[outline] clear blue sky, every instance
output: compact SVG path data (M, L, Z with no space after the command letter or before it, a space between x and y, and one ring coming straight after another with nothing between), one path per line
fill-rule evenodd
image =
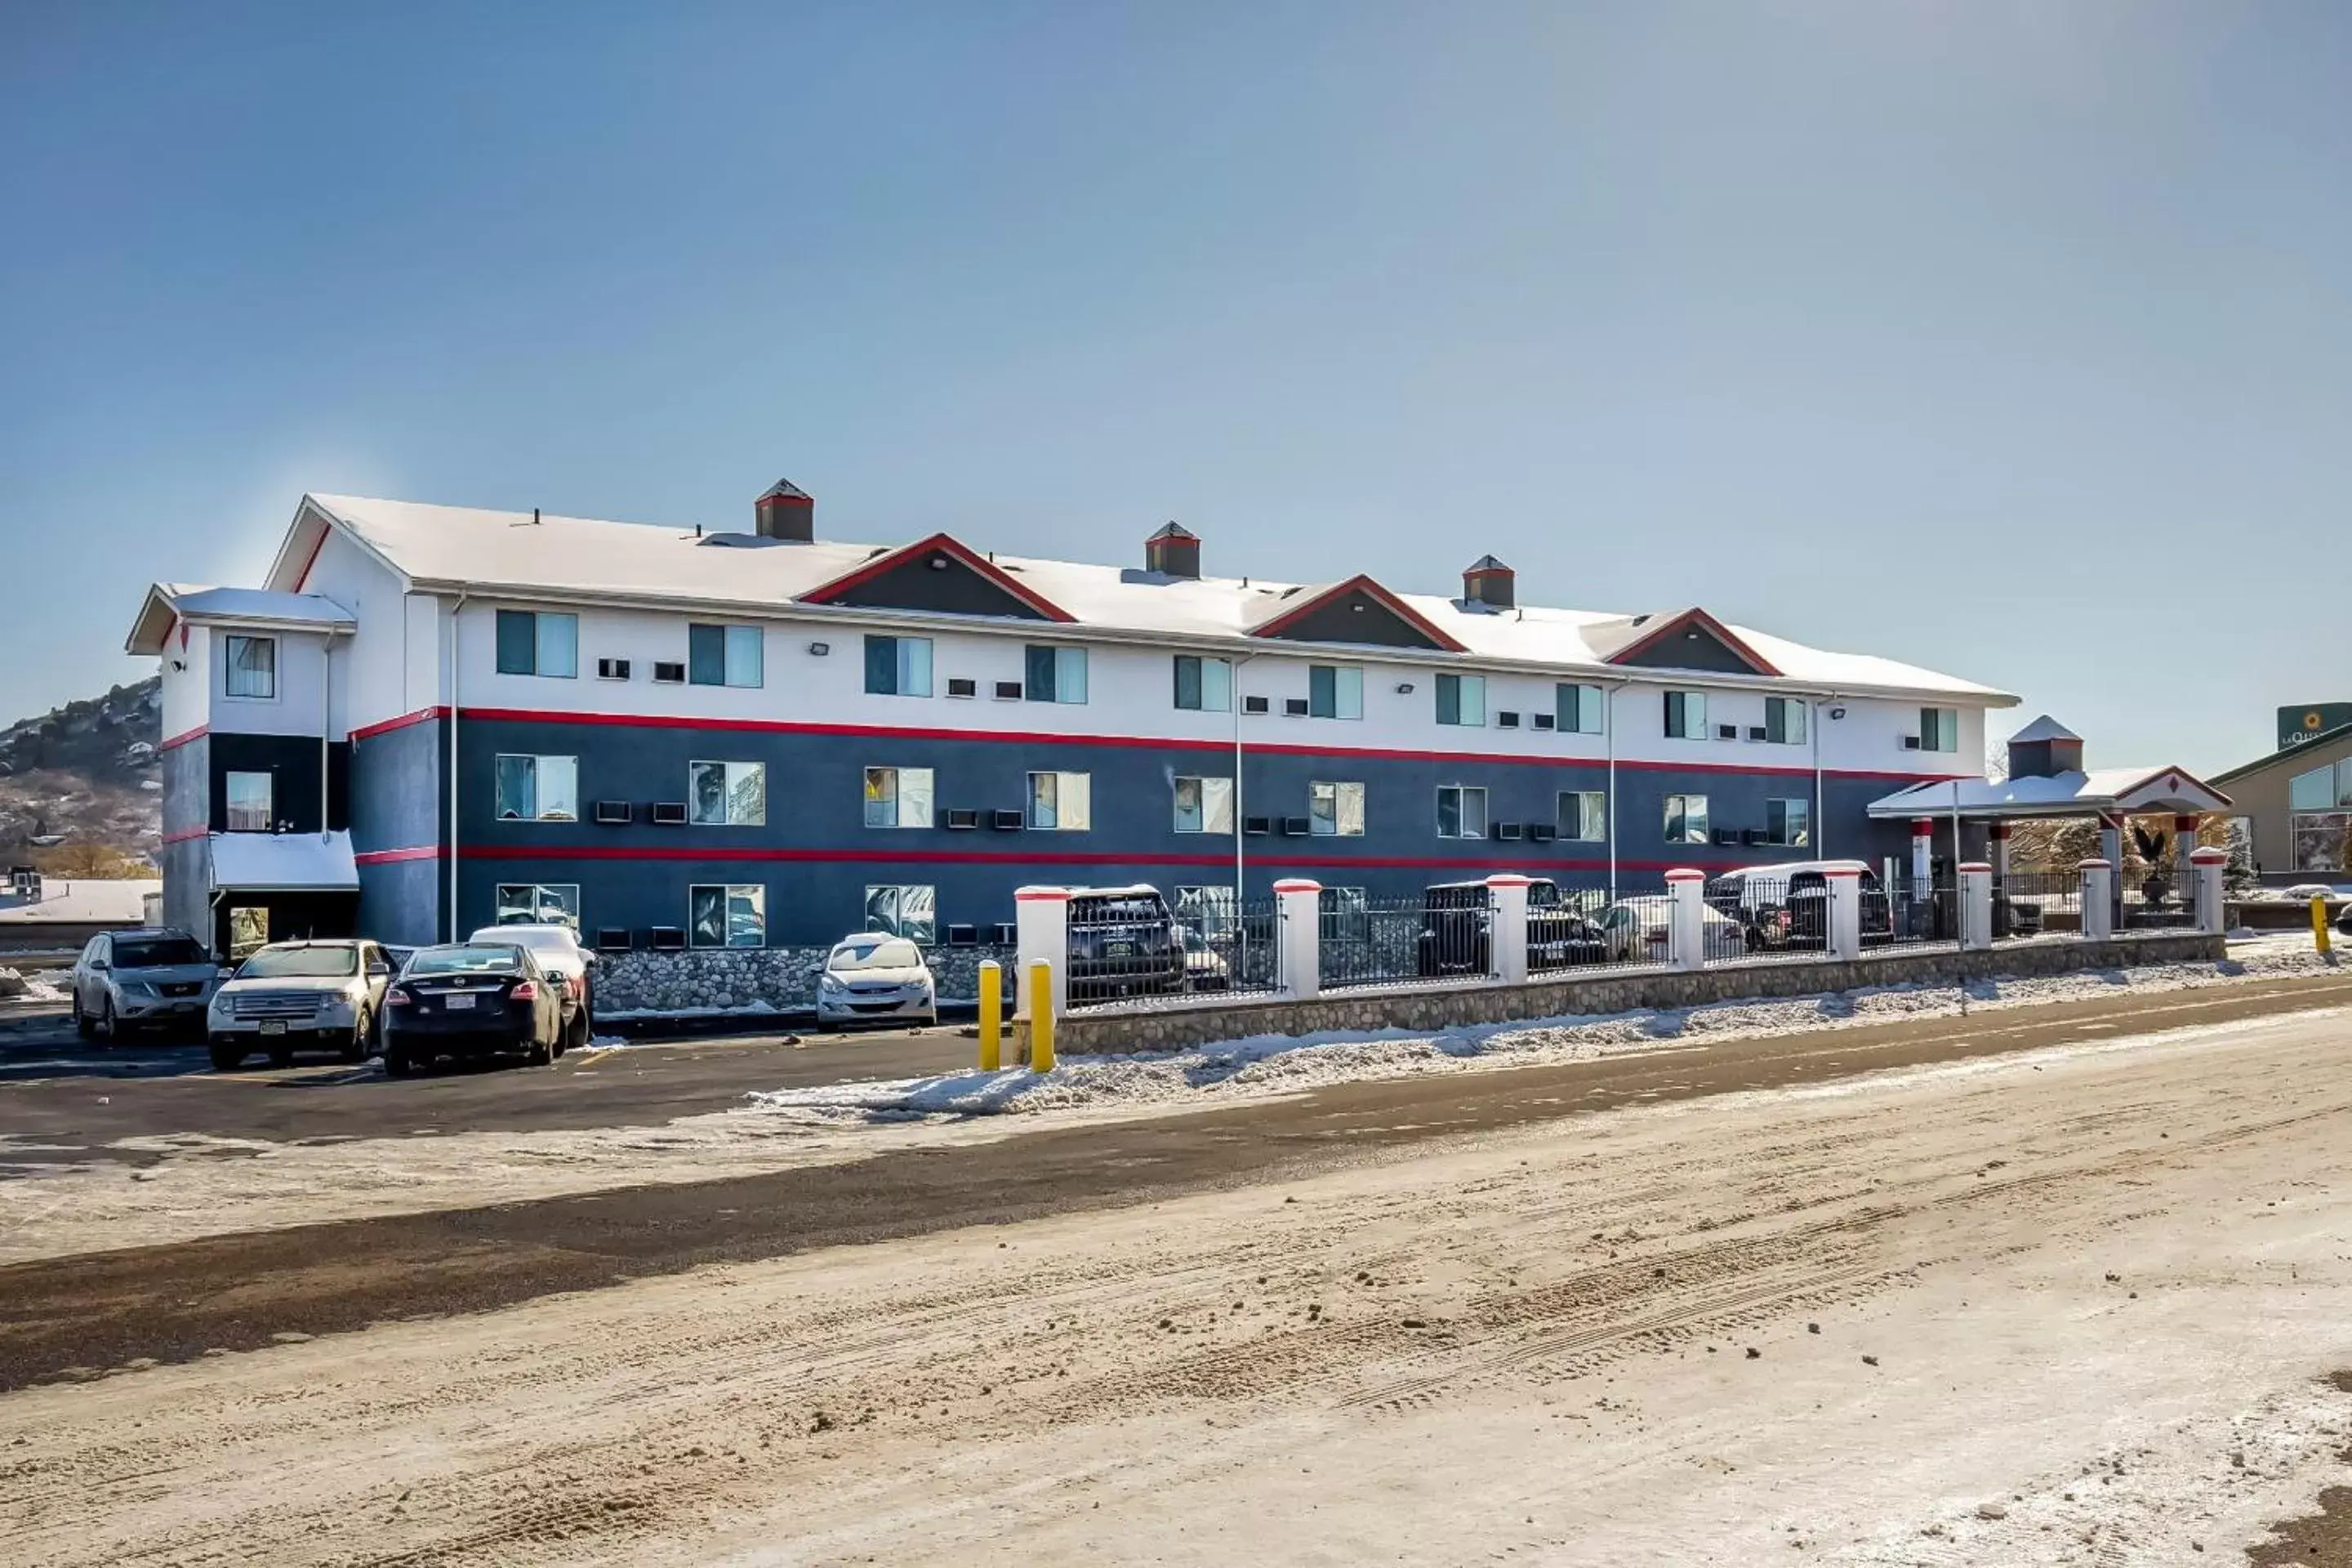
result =
M2344 614L2352 547L2352 5L2308 3L1368 4L653 5L145 5L0 0L0 532L16 576L0 634L0 711L26 712L145 672L119 646L148 579L250 580L306 489L679 522L744 522L755 492L782 474L814 492L827 535L892 541L940 527L1008 551L1124 562L1169 517L1203 533L1210 570L1313 579L1362 567L1403 588L1442 590L1482 551L1514 563L1528 601L1629 610L1700 602L1727 619L2005 685L2086 733L2096 759L2219 767L2269 749L2276 703L2352 696Z

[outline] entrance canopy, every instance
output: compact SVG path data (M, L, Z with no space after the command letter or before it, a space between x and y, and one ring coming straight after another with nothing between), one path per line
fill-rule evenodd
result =
M360 887L349 832L331 833L220 833L211 837L212 885L215 892L260 893L281 892L356 892Z
M1948 818L1956 813L1964 820L2013 820L2042 817L2115 816L2166 814L2185 816L2228 810L2231 798L2182 769L2104 768L2005 780L1969 779L1940 781L1913 786L1873 802L1867 811L1875 819Z

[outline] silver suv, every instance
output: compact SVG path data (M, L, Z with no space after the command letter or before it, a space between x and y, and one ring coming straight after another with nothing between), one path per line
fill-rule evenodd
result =
M288 1066L297 1046L333 1050L346 1061L362 1062L376 1046L376 1026L393 969L379 944L359 939L277 942L252 953L217 990L207 1011L207 1041L212 1065L218 1070L233 1070L256 1050L265 1052L273 1066Z
M168 929L145 929L100 934L88 942L71 971L71 1010L78 1033L84 1038L117 1039L140 1027L176 1027L193 1032L201 1026L220 973L202 944L184 931Z

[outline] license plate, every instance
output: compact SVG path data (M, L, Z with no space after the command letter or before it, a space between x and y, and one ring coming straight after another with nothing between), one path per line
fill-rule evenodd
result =
M444 998L445 1010L450 1011L471 1010L475 1008L477 998L473 994L451 994Z
M259 1026L258 1032L264 1036L283 1036L287 1030L286 1023L279 1020L263 1021Z
M1134 943L1126 942L1112 942L1106 944L1105 952L1110 956L1131 956L1134 951Z

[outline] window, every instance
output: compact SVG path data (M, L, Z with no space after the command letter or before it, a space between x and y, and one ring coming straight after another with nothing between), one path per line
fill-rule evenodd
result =
M499 884L496 890L495 924L541 923L563 925L575 931L579 930L580 890L578 885Z
M691 684L756 688L763 685L763 632L754 626L688 624L688 668Z
M494 814L499 821L572 822L577 820L577 763L574 757L499 754L494 758Z
M1607 837L1607 797L1605 792L1581 792L1570 791L1559 794L1557 810L1557 831L1562 840L1605 841Z
M698 825L759 826L765 822L764 763L740 762L693 762L689 763L689 821Z
M1669 843L1704 844L1709 841L1707 797L1702 795L1670 795L1664 797L1664 838Z
M1595 735L1602 732L1603 693L1598 686L1563 682L1556 687L1556 719L1558 731Z
M868 767L864 770L864 823L868 828L926 828L933 826L934 770L922 768Z
M1228 835L1234 831L1233 780L1228 777L1179 777L1174 780L1173 812L1173 831L1180 833L1202 833Z
M1958 710L1950 708L1923 708L1920 711L1920 750L1928 752L1956 752L1958 749Z
M696 948L758 949L765 946L765 887L758 884L733 884L726 885L694 885L689 888L688 930L690 945Z
M1705 694L1697 692L1670 690L1664 694L1664 732L1667 738L1699 740L1707 738Z
M229 957L232 962L239 962L269 943L269 911L267 907L232 906L229 911Z
M1451 785L1437 788L1437 833L1442 838L1483 839L1486 829L1486 792L1484 787Z
M1485 680L1483 677L1441 674L1435 679L1435 700L1436 721L1440 725L1477 727L1485 724Z
M1360 782L1312 782L1308 793L1310 837L1361 837L1365 831L1365 785Z
M1179 710L1224 712L1231 710L1233 670L1231 663L1225 659L1178 655L1173 661L1174 683L1174 706Z
M1362 713L1362 670L1359 668L1316 665L1309 668L1309 714L1317 718L1360 720Z
M226 777L226 826L228 831L269 832L274 817L273 774L263 772L229 772Z
M496 617L496 668L501 674L564 678L577 676L577 616L572 614L499 609Z
M2323 766L2293 777L2289 783L2288 839L2292 870L2341 874L2352 871L2352 757L2328 766Z
M1318 939L1325 942L1366 942L1371 939L1370 919L1364 888L1324 887L1318 895Z
M865 891L866 929L920 943L933 943L936 940L936 889L930 885L868 886Z
M229 697L273 700L277 697L275 637L230 635L226 637L225 694Z
M1215 886L1179 886L1176 889L1172 914L1177 922L1206 937L1229 933L1234 929L1236 903L1232 885Z
M1805 701L1796 699L1773 697L1766 699L1765 720L1766 739L1769 742L1801 745L1807 741L1807 707Z
M1025 648L1025 696L1027 700L1082 704L1087 701L1087 650L1079 647L1031 645Z
M1775 798L1766 802L1767 841L1775 846L1803 847L1810 845L1810 801L1803 798Z
M1029 827L1041 830L1084 831L1090 827L1090 775L1084 773L1029 773Z
M932 693L932 642L929 638L868 634L864 638L866 693L929 698Z
M2323 766L2294 776L2289 781L2289 808L2293 811L2327 811L2340 808L2352 808L2352 757L2331 766Z

